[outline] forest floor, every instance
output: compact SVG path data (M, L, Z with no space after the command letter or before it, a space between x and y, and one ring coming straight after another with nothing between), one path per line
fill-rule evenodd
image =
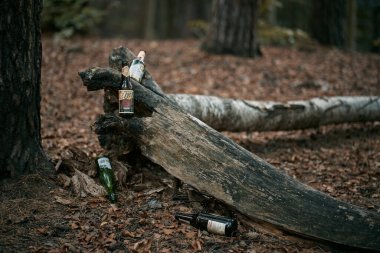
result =
M257 59L210 55L199 50L199 42L194 40L168 41L153 41L83 38L78 38L62 43L55 43L51 37L44 37L43 42L41 119L43 146L55 166L73 146L83 151L92 160L103 151L90 127L102 110L103 91L87 92L78 75L78 71L94 66L108 66L108 53L120 45L126 46L136 53L142 49L147 51L146 65L152 75L165 92L214 95L222 97L282 101L307 99L320 96L349 95L380 95L380 55L349 52L328 48L317 48L301 51L294 48L263 47L264 56ZM249 222L239 219L239 237L229 238L198 231L192 227L176 222L173 213L199 211L199 205L173 200L168 186L141 174L141 170L150 163L139 162L133 165L130 171L136 171L136 175L128 176L126 187L118 187L119 202L112 206L105 197L77 197L71 187L61 185L55 173L47 174L38 173L25 176L20 179L3 181L0 185L0 252L229 252L360 252L355 250L300 238L257 222ZM344 124L313 129L292 131L242 133L224 133L240 145L264 159L298 180L334 197L380 213L380 122L357 124Z

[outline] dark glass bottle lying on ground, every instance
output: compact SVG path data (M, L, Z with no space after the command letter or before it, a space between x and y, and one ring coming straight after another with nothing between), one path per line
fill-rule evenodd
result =
M113 169L112 169L109 158L105 156L100 156L96 159L96 163L98 170L99 176L99 180L106 190L107 194L107 196L111 202L111 203L115 203L117 201L116 190L116 182Z
M175 219L189 224L196 228L201 230L205 230L211 233L227 236L237 236L238 234L237 228L238 224L236 218L231 218L205 213L189 213L191 214L183 213L175 213Z

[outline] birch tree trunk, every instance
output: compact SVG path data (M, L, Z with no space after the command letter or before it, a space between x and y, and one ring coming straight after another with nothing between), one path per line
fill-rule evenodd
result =
M183 110L204 122L215 129L221 131L226 131L237 132L290 130L311 128L315 128L323 125L354 122L380 121L380 97L375 96L371 97L360 96L356 97L330 97L314 98L310 100L298 101L290 101L286 103L255 101L250 101L234 99L225 99L213 96L192 95L178 94L168 94L167 97L180 106ZM89 89L100 89L106 87L112 87L117 88L121 81L121 73L112 69L94 68L86 71L81 74L83 80ZM108 112L111 112L117 109L117 102L112 93L111 97L107 96L106 100L111 102L107 102ZM164 95L155 82L151 80L151 77L148 71L148 78L144 81L147 86L150 87L160 94Z
M226 99L210 96L192 95L176 94L168 96L177 102L185 111L201 120L215 129L222 131L231 131L235 132L244 131L266 131L289 130L315 128L324 125L354 122L380 121L380 97L367 97L363 96L351 97L324 97L301 101L290 101L286 103L240 100Z

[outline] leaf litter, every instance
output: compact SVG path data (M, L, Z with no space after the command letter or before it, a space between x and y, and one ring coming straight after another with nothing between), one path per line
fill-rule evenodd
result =
M346 52L330 48L317 48L308 52L285 48L263 47L264 57L257 59L212 55L200 51L198 41L191 40L173 41L157 41L79 38L56 44L51 37L43 37L41 121L43 145L57 171L49 175L35 173L16 180L12 179L1 182L0 231L0 251L38 252L331 252L336 250L333 246L292 236L271 226L248 220L238 215L240 237L228 238L199 231L188 225L174 221L174 212L198 212L203 206L196 202L176 201L172 199L175 180L144 159L137 159L128 163L112 157L111 161L118 178L118 203L112 206L100 191L94 161L95 157L104 152L100 147L96 136L89 128L102 111L103 91L87 92L76 72L94 66L107 66L109 51L123 44L136 52L141 49L147 50L146 66L165 92L199 94L255 100L270 100L281 101L307 99L318 96L347 95L380 95L380 56L353 52ZM298 180L334 197L380 213L380 122L319 127L318 129L257 133L224 133L245 148L258 155ZM83 49L79 51L69 50L74 46ZM86 184L90 189L83 189Z

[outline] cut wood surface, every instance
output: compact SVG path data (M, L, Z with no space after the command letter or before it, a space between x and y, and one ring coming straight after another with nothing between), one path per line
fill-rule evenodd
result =
M124 119L112 114L106 114L99 118L94 127L101 140L106 136L123 136L139 148L144 156L161 166L171 174L200 191L217 199L234 208L238 211L252 218L268 222L286 230L305 236L356 247L375 250L380 249L380 215L376 213L335 199L297 181L240 146L185 111L165 95L147 88L133 81L133 86L135 93L135 117ZM92 85L88 80L86 72L82 72L81 76L90 91Z
M323 125L355 122L380 121L380 97L376 96L343 96L314 98L309 100L291 101L283 103L268 101L254 101L235 99L229 99L211 96L180 94L168 94L166 96L179 105L183 110L204 122L215 129L221 131L228 131L237 132L290 130L311 128L315 128ZM81 73L82 77L89 90L109 87L118 88L121 81L121 75L118 71L108 68L93 68ZM145 78L147 85L142 84L148 88L157 86L149 74L148 78ZM160 95L165 96L160 89L155 88L155 92L159 91Z

